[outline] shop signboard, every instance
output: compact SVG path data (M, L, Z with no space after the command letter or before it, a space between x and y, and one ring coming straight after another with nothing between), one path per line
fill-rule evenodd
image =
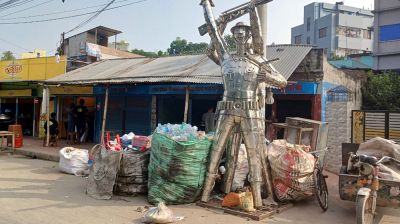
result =
M25 97L32 96L32 89L25 89L21 90L0 90L0 97Z
M318 87L318 83L314 82L297 82L293 83L288 83L288 85L283 89L273 89L273 93L277 95L292 94L298 95L299 94L308 94L313 95L317 94Z
M0 61L0 81L19 81L46 80L65 73L66 63L65 57L63 55L58 62L56 57L28 58L30 59L19 59L11 61Z
M87 87L69 86L62 86L58 87L51 87L49 88L51 96L52 95L92 95L93 93L93 87Z

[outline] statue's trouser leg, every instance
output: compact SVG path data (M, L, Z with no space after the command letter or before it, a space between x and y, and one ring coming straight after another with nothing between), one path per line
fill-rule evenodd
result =
M219 163L224 151L227 141L232 130L235 125L235 117L228 115L220 115L217 123L216 132L214 136L214 141L210 157L210 161L208 166L208 170L206 178L202 195L201 201L206 202L209 200L210 194L215 183L215 180Z
M224 181L223 192L227 194L232 191L231 190L233 181L239 152L241 143L242 143L242 138L240 132L240 128L241 127L237 126L233 129L233 132L230 137L231 143L231 144L227 146L226 150L226 172L224 176Z
M263 135L262 131L262 127L259 127L259 119L246 118L242 118L241 123L241 129L245 144L246 148L249 166L250 178L250 182L252 190L254 205L257 209L262 206L261 188L263 180L262 176L263 172L262 161L261 162L262 156L261 151L265 148L264 146L265 142L261 141Z

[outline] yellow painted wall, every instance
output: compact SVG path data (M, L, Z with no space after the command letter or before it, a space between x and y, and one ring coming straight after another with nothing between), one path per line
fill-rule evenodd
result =
M64 56L62 56L59 63L56 62L56 57L30 58L32 59L20 59L12 61L0 61L0 81L4 81L35 80L46 80L65 73L66 64L66 60Z
M42 57L46 57L46 51L41 49L36 49L32 52L28 52L24 53L21 54L21 59L36 58L37 58L37 54L39 53L41 58Z

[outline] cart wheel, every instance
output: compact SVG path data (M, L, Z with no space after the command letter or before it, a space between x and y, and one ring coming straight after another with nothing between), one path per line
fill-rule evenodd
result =
M357 195L356 203L357 205L356 210L357 224L372 224L374 219L373 202L374 198L371 196L369 196Z
M316 197L319 205L324 212L327 211L328 207L328 190L327 185L325 179L326 178L322 173L322 172L319 168L315 168L314 171L313 175L314 183L314 194Z

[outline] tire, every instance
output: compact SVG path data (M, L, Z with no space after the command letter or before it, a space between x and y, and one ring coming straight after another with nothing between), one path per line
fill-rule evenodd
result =
M325 178L319 168L315 168L317 169L314 169L313 177L314 181L314 194L317 200L319 205L324 212L327 211L328 207L328 190Z
M372 210L373 202L373 197L371 196L357 195L356 204L356 210L357 224L371 224L373 223L374 215Z

